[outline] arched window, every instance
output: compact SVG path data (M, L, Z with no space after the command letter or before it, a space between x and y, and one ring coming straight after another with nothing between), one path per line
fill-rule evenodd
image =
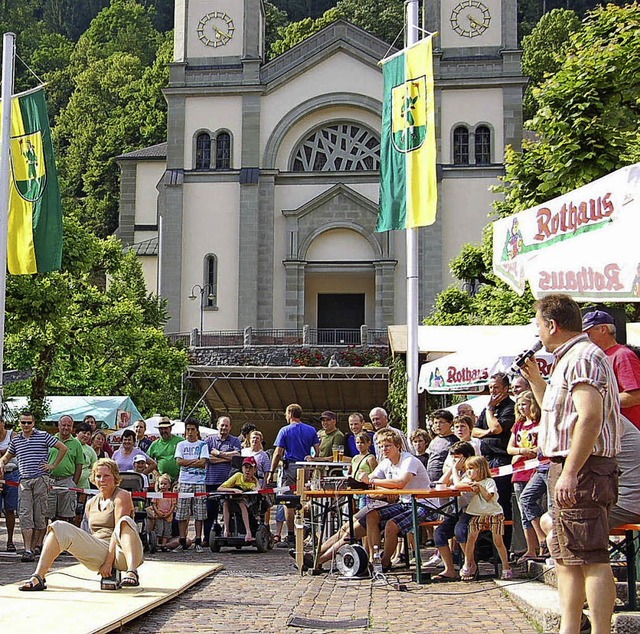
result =
M211 138L209 134L205 132L198 134L196 141L196 146L195 169L198 170L209 170L211 167Z
M213 254L209 254L205 256L204 267L204 308L210 308L217 307L217 277L218 271L217 256Z
M350 123L337 123L317 130L310 134L299 146L294 155L292 166L292 171L296 172L319 171L357 171L378 170L380 162L380 139L373 131L359 125Z
M216 135L215 166L215 170L229 170L231 167L231 138L229 133L225 132L221 132Z
M469 130L464 126L459 126L454 129L453 136L453 161L454 165L469 165Z
M476 128L475 133L475 140L474 144L475 156L475 163L481 165L491 164L491 132L488 126L481 125Z

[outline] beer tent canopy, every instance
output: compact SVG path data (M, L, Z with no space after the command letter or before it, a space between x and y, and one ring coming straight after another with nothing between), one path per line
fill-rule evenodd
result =
M493 272L522 296L528 281L535 298L552 293L566 293L577 301L596 301L621 302L640 301L640 252L636 243L640 232L640 163L626 167L550 201L497 221L493 223Z

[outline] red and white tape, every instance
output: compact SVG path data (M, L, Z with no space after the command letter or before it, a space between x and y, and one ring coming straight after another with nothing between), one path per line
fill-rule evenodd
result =
M171 499L179 499L205 497L213 497L228 494L228 492L159 492L131 491L132 497L138 499L160 499L164 498ZM285 486L276 488L266 488L258 490L242 492L242 495L271 494L279 495L291 491L291 487ZM51 485L50 490L71 491L91 495L96 495L99 491L95 489L85 489L74 487L64 487ZM19 487L19 482L0 480L0 484L16 487Z
M517 467L512 464L502 466L490 469L492 477L501 477L510 475L517 473L534 469L539 466L547 464L551 461L546 458L540 459L534 458L525 461L517 465Z

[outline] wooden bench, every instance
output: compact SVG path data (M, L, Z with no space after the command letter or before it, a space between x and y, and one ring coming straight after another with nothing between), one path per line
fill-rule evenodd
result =
M638 572L636 564L636 558L639 551L634 534L640 532L640 524L625 524L612 529L609 532L610 536L621 536L624 538L619 542L614 542L610 540L610 555L617 553L624 553L626 559L627 575L628 603L628 609L631 611L638 611L638 602L636 585L638 581Z

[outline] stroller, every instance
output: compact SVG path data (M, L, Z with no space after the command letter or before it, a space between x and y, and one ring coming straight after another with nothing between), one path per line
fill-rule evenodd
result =
M146 499L133 496L134 510L134 520L138 527L138 531L145 550L152 554L156 552L158 547L156 532L148 530L146 507L149 505ZM144 480L141 473L125 471L120 474L122 479L120 485L120 487L132 493L144 491Z

